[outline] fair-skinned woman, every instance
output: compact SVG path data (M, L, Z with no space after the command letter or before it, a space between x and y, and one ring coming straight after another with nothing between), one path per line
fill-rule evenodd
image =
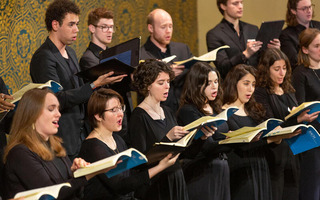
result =
M272 199L271 183L268 165L264 153L267 145L275 145L280 143L282 139L295 136L295 135L301 133L299 131L288 135L264 138L260 139L261 134L258 134L250 144L233 144L234 150L228 154L228 159L230 170L230 177L231 199L253 199ZM253 67L245 65L236 65L229 73L224 83L224 91L229 91L224 93L224 107L236 106L240 109L235 114L230 117L227 122L230 130L233 131L246 126L253 127L265 120L265 111L260 103L259 105L252 96L255 90L256 81L255 76L255 70Z
M299 44L300 48L298 56L298 65L293 74L293 86L296 91L295 95L299 104L304 102L315 101L320 100L320 93L319 89L320 85L320 30L311 28L307 29L300 34L299 40ZM320 198L320 181L316 177L320 175L320 160L318 155L320 154L320 148L318 147L305 152L302 154L301 169L300 194L300 199L310 199L312 200ZM319 132L320 128L320 124L316 121L311 123Z
M282 51L273 49L274 50L266 50L262 56L258 66L257 85L254 96L257 102L261 103L266 110L266 114L267 118L276 118L285 121L279 126L284 127L295 125L298 123L306 122L310 122L318 117L319 112L314 113L309 115L307 110L302 113L297 117L292 118L288 120L285 120L285 116L287 116L294 107L299 106L294 95L295 91L291 84L291 70L290 63L286 55ZM299 199L299 188L300 168L299 157L294 155L285 141L280 142L282 143L272 148L266 149L266 156L270 171L271 178L273 199Z
M152 147L155 142L169 142L176 141L189 132L185 130L181 126L177 126L177 123L173 113L168 107L159 104L167 99L170 86L170 81L174 77L172 70L169 65L163 62L152 59L149 59L139 65L134 74L134 85L137 89L145 98L132 113L129 129L132 146L140 151L144 152L152 148ZM170 167L151 179L152 183L151 187L145 187L136 194L142 199L174 199L179 200L188 199L188 195L182 170L179 162L177 161L174 165ZM187 157L192 156L200 150L206 138L212 135L212 133L207 132L202 137L195 142L182 153L180 157L186 156Z
M297 56L299 51L299 36L304 29L311 28L315 28L320 29L320 22L312 20L314 16L314 12L315 6L311 0L288 0L287 7L286 16L286 20L287 26L282 32L280 36L281 45L281 49L288 57L293 71L297 65L298 60Z
M116 92L110 89L101 88L93 93L88 103L88 119L93 128L93 130L82 144L81 150L79 155L88 161L94 162L127 150L127 146L121 137L113 132L117 132L121 130L125 107L122 97ZM131 173L128 171L123 172L113 177L109 178L104 174L101 174L89 181L88 185L85 187L84 194L84 199L127 199L129 200L134 199L133 195L133 191L141 186L150 184L150 179L163 170L175 163L178 155L173 158L169 155L156 166L139 173Z
M229 168L225 152L231 151L226 145L219 145L218 142L226 138L222 133L228 132L228 127L226 122L217 127L202 127L202 132L208 131L214 134L207 139L197 157L189 161L184 161L183 169L187 185L190 200L193 199L219 199L230 200ZM222 111L222 97L223 93L220 83L220 75L216 68L211 67L208 63L204 63L198 62L190 68L186 78L184 88L182 93L180 106L177 117L178 124L184 126L204 116L214 116L218 114Z
M98 174L107 172L109 169L104 170L78 178L73 178L72 173L82 166L89 164L80 158L76 158L72 164L66 155L66 151L62 146L62 141L59 137L55 136L58 130L59 126L58 122L61 115L59 111L59 102L53 93L48 89L32 89L25 93L20 101L14 117L10 134L10 139L6 148L4 156L5 166L5 175L7 198L12 198L15 194L19 192L61 183L68 182L73 186L70 188L65 188L61 189L58 199L77 199L77 191L86 184L88 180Z

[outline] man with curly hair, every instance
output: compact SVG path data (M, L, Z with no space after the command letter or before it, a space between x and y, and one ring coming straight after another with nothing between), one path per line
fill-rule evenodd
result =
M80 9L75 3L69 0L54 0L48 7L46 11L45 18L46 27L49 33L49 35L46 40L34 54L30 64L30 74L33 82L38 83L44 83L50 80L54 80L62 85L63 90L56 94L60 103L60 111L62 115L59 121L59 127L58 136L62 137L68 156L72 160L76 157L80 149L81 143L86 136L89 130L89 126L86 126L84 103L89 99L94 89L110 82L109 73L101 76L93 82L84 84L83 80L75 75L79 70L79 66L75 51L68 46L74 42L77 38Z

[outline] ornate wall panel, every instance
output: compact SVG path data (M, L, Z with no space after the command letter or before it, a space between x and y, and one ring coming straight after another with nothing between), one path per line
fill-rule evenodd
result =
M114 22L117 27L117 31L114 35L112 44L110 46L123 42L134 37L141 36L143 45L149 34L147 30L146 19L148 13L155 8L159 7L168 11L172 15L174 26L174 32L172 40L182 42L188 44L193 54L198 55L197 26L197 15L196 0L99 0L76 0L75 2L80 6L81 10L79 29L80 29L76 42L71 46L76 52L79 59L87 47L90 40L90 34L87 27L87 15L92 9L103 6L114 12L115 16ZM44 18L46 7L53 0L0 0L0 75L4 80L8 88L10 93L12 93L29 83L31 79L29 75L29 64L32 56L35 51L44 41L48 34L45 27Z

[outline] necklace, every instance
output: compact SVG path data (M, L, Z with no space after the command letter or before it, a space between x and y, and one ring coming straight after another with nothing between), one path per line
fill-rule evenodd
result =
M93 130L98 133L98 134L101 138L103 142L107 144L108 147L116 154L117 154L119 153L119 149L118 151L117 146L114 140L113 141L116 148L115 150L110 148L107 142L106 143L106 139L105 141L104 139L100 133L95 129Z
M150 108L156 112L156 114L158 114L161 120L164 120L166 118L161 116L161 111L160 109L160 114L150 105L144 101L142 101L146 104L150 107Z
M314 69L312 69L318 80L320 81L320 79Z

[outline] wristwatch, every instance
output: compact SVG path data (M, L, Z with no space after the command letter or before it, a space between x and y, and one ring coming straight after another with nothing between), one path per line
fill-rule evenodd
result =
M93 91L94 90L96 89L96 88L94 84L95 83L90 83L90 85Z

